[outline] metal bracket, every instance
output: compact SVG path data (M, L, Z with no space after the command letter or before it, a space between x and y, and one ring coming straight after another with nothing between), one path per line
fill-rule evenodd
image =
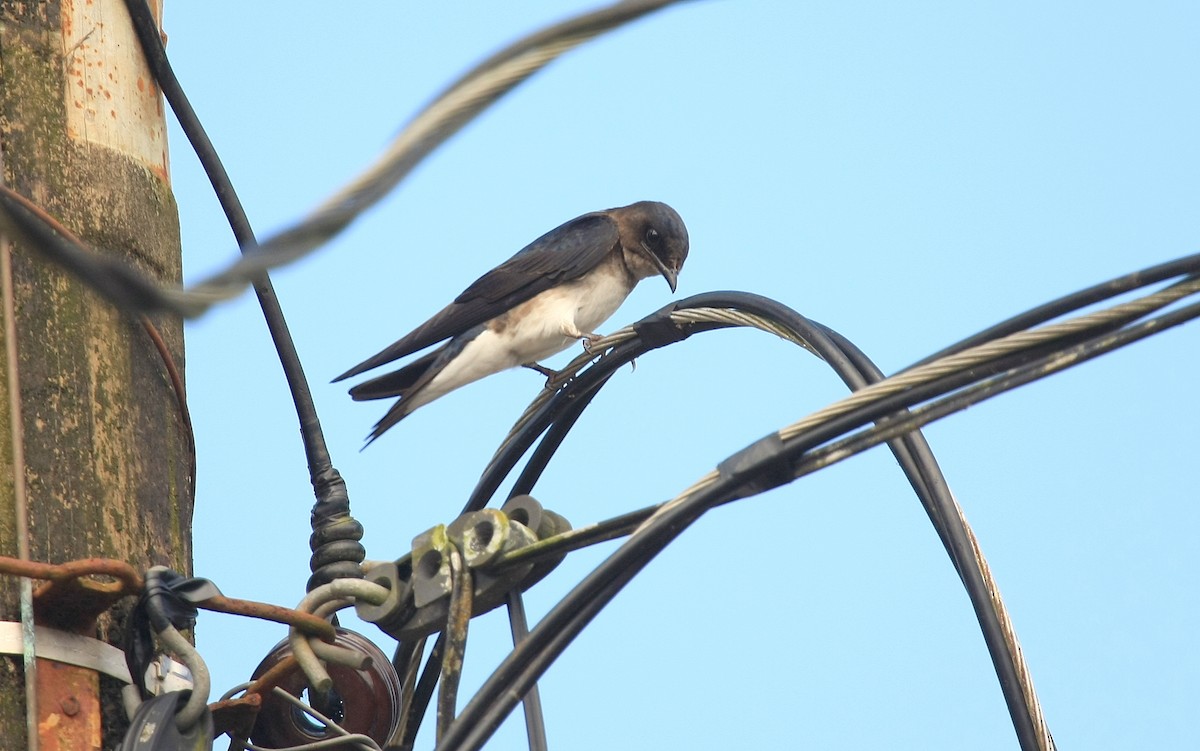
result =
M452 584L447 560L448 550L452 546L462 553L465 563L472 571L474 595L472 614L479 615L503 604L510 591L527 589L548 573L561 559L509 565L497 570L488 569L498 558L547 537L570 529L570 524L562 517L546 510L531 496L518 496L500 509L485 509L463 515L449 525L438 525L413 539L412 552L394 562L374 566L366 572L367 580L386 587L391 594L382 605L356 604L358 617L376 625L390 635L402 641L414 640L445 627Z

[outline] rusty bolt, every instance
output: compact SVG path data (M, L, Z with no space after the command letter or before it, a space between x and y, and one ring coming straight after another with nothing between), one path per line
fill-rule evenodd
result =
M77 698L73 696L69 696L60 702L60 706L64 714L68 716L75 716L81 711L81 705Z

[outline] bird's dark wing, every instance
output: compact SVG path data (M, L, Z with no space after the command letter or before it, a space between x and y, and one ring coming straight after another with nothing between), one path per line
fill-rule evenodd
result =
M576 218L540 237L504 263L478 279L457 297L453 305L462 307L464 311L486 306L491 308L482 320L486 320L516 305L557 284L580 276L598 265L619 243L617 223L604 212L596 212Z
M434 350L401 368L370 379L351 388L349 392L353 400L362 401L394 397L402 397L416 387L425 385L437 372L429 372L442 352L442 348Z
M413 353L449 337L455 336L491 319L557 284L576 278L598 265L619 243L617 224L604 212L594 212L574 219L538 238L507 261L476 280L449 305L417 328L382 351L335 378L336 382Z

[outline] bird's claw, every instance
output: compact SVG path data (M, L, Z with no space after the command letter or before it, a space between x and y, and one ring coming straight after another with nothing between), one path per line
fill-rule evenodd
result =
M590 355L596 355L601 354L600 350L594 344L603 338L602 335L591 333L581 337L581 343L585 352Z

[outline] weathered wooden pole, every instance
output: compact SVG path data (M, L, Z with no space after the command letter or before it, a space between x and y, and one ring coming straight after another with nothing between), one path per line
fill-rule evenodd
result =
M143 569L155 563L190 572L192 497L190 457L176 399L162 359L139 321L113 308L78 280L42 260L34 250L11 243L11 296L4 300L4 346L16 346L16 372L0 360L0 554L16 556L24 523L30 559L55 563L89 557L114 557ZM4 183L40 205L93 246L117 252L157 278L177 283L182 274L177 212L170 189L162 98L144 63L122 0L0 0L0 135ZM44 733L42 748L95 749L99 731L89 691L98 698L104 718L104 749L115 748L124 727L117 682L86 671L84 682L39 691L37 723ZM4 748L26 748L27 722L22 656L0 656L0 739ZM0 576L0 621L20 621L18 580ZM159 316L154 322L180 368L183 356L181 321ZM117 613L103 616L91 634L119 644L128 601Z

